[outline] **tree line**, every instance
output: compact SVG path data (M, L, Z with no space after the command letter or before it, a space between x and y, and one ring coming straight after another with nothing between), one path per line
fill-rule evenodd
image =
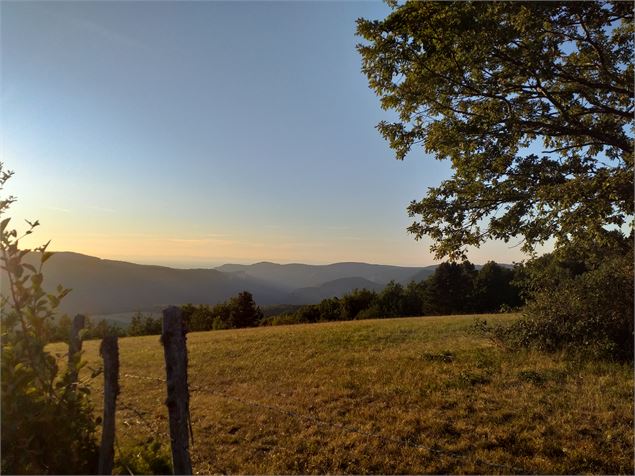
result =
M253 295L247 291L244 291L224 302L212 306L187 304L182 306L183 315L189 332L252 327L259 326L265 315L254 300ZM94 323L90 318L86 318L86 324L81 335L84 340L101 339L107 335L129 336L160 335L162 328L162 322L160 317L155 318L150 314L145 314L139 311L132 318L129 325L125 327L104 319ZM64 315L55 322L48 322L47 327L48 340L52 342L68 341L71 327L71 320L69 316Z
M269 317L262 321L263 325L321 322L343 320L460 314L473 313L488 313L516 309L523 304L519 279L522 267L506 268L492 261L485 264L479 271L469 260L461 263L445 262L439 265L431 276L421 281L412 281L405 286L392 280L381 292L364 289L357 289L338 297L324 299L318 304L301 306L297 311Z

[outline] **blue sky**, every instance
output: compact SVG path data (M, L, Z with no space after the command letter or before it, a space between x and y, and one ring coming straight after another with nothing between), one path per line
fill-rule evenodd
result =
M380 120L390 118L367 85L355 47L355 18L383 18L390 9L380 2L186 2L2 2L2 88L2 161L16 173L6 190L18 197L12 216L41 220L38 241L52 240L52 249L70 250L107 258L180 266L210 266L227 262L247 263L261 261L321 263L357 261L418 266L432 264L428 241L416 242L405 230L411 222L405 207L449 175L449 167L417 151L400 163L374 127ZM503 262L523 259L518 249L502 243L491 243L469 254L476 263L492 259Z

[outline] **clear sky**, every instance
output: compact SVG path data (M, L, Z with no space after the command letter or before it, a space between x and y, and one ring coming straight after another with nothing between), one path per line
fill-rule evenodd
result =
M375 128L376 123L389 117L367 85L356 49L355 18L383 18L390 10L380 2L160 2L4 2L0 2L2 52L2 162L16 173L6 190L19 198L10 216L40 220L42 225L35 237L40 241L52 240L51 249L76 251L105 258L187 267L262 261L320 263L355 261L418 266L432 264L428 241L415 242L405 229L411 222L405 207L449 175L449 167L417 151L400 163ZM472 262L521 260L520 251L509 244L492 243L470 253Z

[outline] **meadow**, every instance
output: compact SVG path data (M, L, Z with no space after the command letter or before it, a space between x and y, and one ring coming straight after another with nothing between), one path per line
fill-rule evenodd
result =
M476 316L452 316L339 322L192 333L188 334L190 401L193 436L191 455L195 473L290 474L340 473L367 474L464 473L497 474L522 473L528 474L633 473L633 366L606 362L580 362L558 354L547 355L529 351L511 353L470 331ZM165 396L163 351L158 336L120 338L120 387L117 417L117 437L119 449L153 437L169 445ZM100 367L99 341L84 342L86 365L82 376L89 378L90 368ZM92 382L96 410L101 412L101 375ZM517 315L486 315L488 322L513 322ZM60 356L67 350L62 343L50 346Z

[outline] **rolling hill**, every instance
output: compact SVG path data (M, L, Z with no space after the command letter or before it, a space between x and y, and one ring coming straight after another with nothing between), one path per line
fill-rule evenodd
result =
M45 288L54 289L59 283L72 290L61 303L61 311L69 313L106 314L128 312L139 310L149 310L170 304L196 303L201 304L205 303L212 304L223 301L243 290L248 290L253 293L257 302L264 304L276 304L287 293L255 278L233 274L223 273L214 269L193 269L183 270L160 266L142 265L119 261L107 260L70 252L57 252L45 265ZM8 286L6 278L2 282L2 293L6 293Z
M214 269L228 273L244 275L264 280L268 282L290 290L306 287L320 286L327 282L345 278L362 278L377 284L384 285L393 280L406 285L416 275L420 276L432 274L436 266L420 267L407 267L349 262L345 262L326 265L288 264L283 265L269 262L262 262L250 265L226 264Z
M249 265L228 264L212 269L177 269L161 266L147 265L104 259L71 252L56 252L45 266L45 288L52 291L59 283L73 291L62 301L60 311L70 314L81 313L103 316L118 314L117 320L125 319L125 314L137 311L156 311L170 304L217 304L244 290L251 292L257 303L262 305L315 303L325 298L339 296L356 288L366 288L380 291L389 281L394 280L405 284L414 278L422 279L434 272L434 266L424 268L392 266L361 263L340 263L325 265L290 264L284 265L265 262ZM8 283L5 275L0 275L0 289L5 296L8 292ZM34 263L37 259L36 255L29 255L26 260Z
M349 278L341 278L323 283L322 285L302 288L293 291L289 294L288 303L293 304L316 304L324 299L336 296L340 296L353 290L365 288L370 290L379 291L385 286L361 277L351 277Z

